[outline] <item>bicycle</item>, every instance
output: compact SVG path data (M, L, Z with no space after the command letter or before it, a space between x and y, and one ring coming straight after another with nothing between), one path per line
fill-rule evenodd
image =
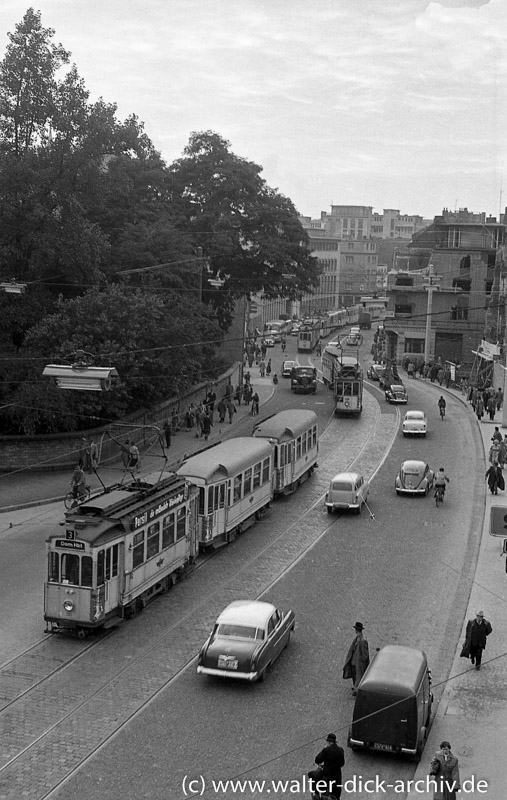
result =
M438 507L440 503L443 503L445 492L445 487L440 485L439 485L435 487L435 495L434 493L436 507Z
M83 492L80 494L77 493L77 487L73 487L64 497L64 504L67 510L71 510L79 505L89 499L90 495L90 486L86 485Z
M444 419L445 415L445 406L441 406L443 405L439 406L439 411L441 419L442 420Z

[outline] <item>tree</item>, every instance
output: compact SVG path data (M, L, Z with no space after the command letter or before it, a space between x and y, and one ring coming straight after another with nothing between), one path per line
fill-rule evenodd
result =
M195 383L196 379L213 380L224 367L214 355L221 338L220 329L209 310L195 302L195 296L113 285L104 289L94 288L82 296L59 302L57 312L47 316L29 331L25 339L24 360L9 369L8 362L4 362L4 384L9 390L4 393L3 402L14 404L4 416L4 432L33 434L84 429L109 422L141 408L147 408L174 396ZM97 356L97 366L115 366L121 378L110 392L94 393L57 390L47 379L40 376L46 363L69 363L70 356L81 348Z
M214 300L222 298L222 318L225 325L235 299L242 295L260 291L267 297L288 297L297 298L317 285L319 272L316 260L310 254L309 241L291 201L267 185L260 175L263 168L230 152L230 143L215 133L209 131L201 133L193 133L182 157L171 165L173 180L176 225L191 233L207 259L211 274L225 280L222 291L211 296Z

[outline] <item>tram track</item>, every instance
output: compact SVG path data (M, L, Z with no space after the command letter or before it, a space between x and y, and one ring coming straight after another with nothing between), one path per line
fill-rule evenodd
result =
M24 658L50 665L49 654L43 650L53 641L61 657L69 653L67 661L61 661L50 670L30 686L26 683L18 694L0 709L0 724L12 733L9 744L0 760L0 796L9 799L43 800L50 797L115 734L119 732L185 670L195 658L217 614L232 599L242 596L261 597L306 554L334 523L322 515L322 488L336 468L347 469L374 449L379 432L381 414L375 401L367 436L355 426L332 426L332 415L323 433L319 475L306 484L305 512L291 511L288 520L287 505L275 504L267 526L259 522L257 535L241 537L234 548L224 548L200 559L189 572L189 580L177 584L175 588L111 636L89 643L71 639L48 637L5 665L3 669L22 672ZM207 565L220 552L220 583L213 566ZM393 431L400 415L391 414ZM55 769L54 752L61 754ZM171 623L164 620L171 613ZM33 667L27 674L35 675Z

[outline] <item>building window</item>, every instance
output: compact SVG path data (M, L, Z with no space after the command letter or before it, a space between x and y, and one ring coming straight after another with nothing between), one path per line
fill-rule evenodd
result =
M412 316L413 312L413 307L409 304L403 304L399 303L395 305L395 316Z
M451 308L451 320L468 320L468 307L460 307L456 306Z
M459 229L449 229L448 234L448 247L453 248L460 248L461 232Z
M354 263L354 256L346 256L345 259L345 263Z
M425 347L425 339L417 339L405 339L405 353L419 354L424 353Z

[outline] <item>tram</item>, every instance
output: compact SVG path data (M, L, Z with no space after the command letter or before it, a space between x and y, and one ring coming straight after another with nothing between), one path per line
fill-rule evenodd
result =
M198 511L198 538L201 549L223 545L232 540L259 519L272 500L272 462L273 456L271 443L259 438L239 437L210 447L186 459L175 473L198 487L199 494Z
M170 588L194 560L198 551L197 526L197 507L198 491L183 478L170 473L156 472L128 484L115 486L105 493L88 500L66 513L63 529L47 538L47 576L44 588L44 616L47 632L72 631L82 638L95 629L114 626L141 610L153 596Z
M320 339L322 330L322 321L320 320L311 320L302 324L298 332L298 351L308 353L312 351Z
M317 466L318 450L318 430L316 414L312 411L293 409L280 412L264 420L256 425L253 432L254 437L267 439L273 444L273 490L275 495L285 495L293 492L305 480L312 475L314 470Z
M362 411L363 383L363 372L356 357L348 356L341 356L336 365L333 386L333 391L335 403L334 415L359 415Z

